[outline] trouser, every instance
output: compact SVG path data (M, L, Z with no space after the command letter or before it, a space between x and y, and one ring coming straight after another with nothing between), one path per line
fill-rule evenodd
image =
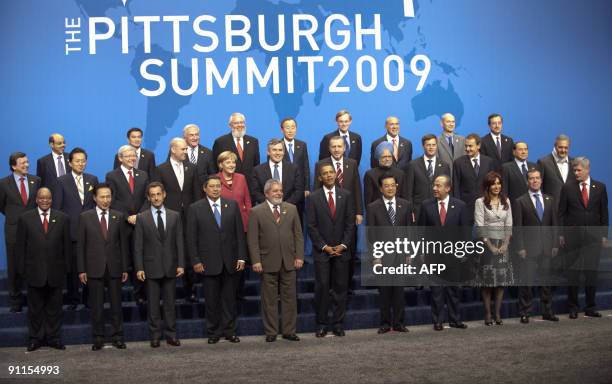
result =
M239 278L239 273L230 273L224 268L220 274L213 276L203 276L204 286L206 328L208 337L234 336L236 332L236 288Z
M404 325L404 308L405 304L404 291L404 286L380 286L379 291L380 324L383 326L389 326L398 327ZM393 318L392 315L392 310L393 312Z
M533 289L536 287L526 286L522 286L518 288L518 294L519 316L529 316L532 309ZM540 311L543 316L549 316L553 314L552 305L552 290L550 286L539 286L540 294Z
M317 327L324 328L331 326L335 329L341 329L346 311L348 284L347 278L349 265L349 260L338 257L317 257L314 262L315 268L315 297L316 319ZM331 306L333 309L331 320L328 313Z
M107 287L109 295L111 311L112 336L113 340L123 340L123 323L121 293L121 277L114 278L109 276L107 269L103 278L88 278L87 283L89 287L89 303L91 308L92 326L92 332L94 341L102 341L104 338L104 287Z
M20 308L23 304L23 296L22 292L23 280L22 276L19 274L15 251L15 244L6 243L7 257L7 280L9 295L9 300L11 308Z
M459 287L453 286L431 286L431 305L433 322L437 324L443 322L443 317L442 312L444 307L444 303L446 302L448 313L448 319L449 323L460 323L459 300Z
M166 277L158 279L146 278L145 282L147 293L147 298L148 320L151 340L160 340L162 333L162 320L160 310L160 295L163 299L164 324L165 324L164 334L166 338L176 338L176 325L175 302L176 278L171 278Z
M278 333L278 326L279 322L278 315L278 287L280 283L280 291L282 319L282 331L283 335L296 334L297 312L296 275L296 270L287 270L283 264L278 272L263 272L261 278L261 306L264 329L266 336L276 336Z
M70 266L70 270L66 276L66 299L67 304L76 305L81 304L81 298L79 294L79 289L81 285L80 280L78 276L78 271L76 262L77 246L76 248L77 243L72 241L72 250L71 259L69 260Z
M37 341L42 344L45 341L49 343L59 342L62 316L62 286L52 287L47 284L42 287L36 287L28 286L27 292L28 306L28 331L30 341Z

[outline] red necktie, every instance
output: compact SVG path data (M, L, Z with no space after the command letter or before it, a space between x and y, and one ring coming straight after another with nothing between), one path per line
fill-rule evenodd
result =
M442 200L440 203L440 213L439 211L440 216L440 220L442 225L444 225L445 224L446 216L447 213L445 208L445 204Z
M28 198L26 190L24 181L25 179L25 177L20 177L20 193L22 201L24 205L27 205Z
M101 227L102 234L105 240L107 240L108 231L107 226L107 222L105 218L106 212L104 209L101 213L100 225Z
M587 208L588 204L588 197L587 184L584 182L582 182L582 191L581 191L583 203L584 207Z
M333 192L329 190L328 195L329 195L328 202L329 207L332 219L335 219L336 210L334 201L333 196Z
M244 154L243 149L240 143L241 140L239 139L236 140L236 145L239 157L242 162L244 158Z
M129 185L130 191L133 195L134 191L134 178L131 170L128 171L129 179Z
M344 183L342 167L340 162L337 162L336 177L337 184L341 187L343 187L343 181Z
M280 213L278 209L278 205L274 205L273 215L276 223L279 223L280 221Z
M46 235L48 231L48 227L49 223L47 219L48 212L44 212L42 213L43 217L43 221L42 226L43 224L43 230Z

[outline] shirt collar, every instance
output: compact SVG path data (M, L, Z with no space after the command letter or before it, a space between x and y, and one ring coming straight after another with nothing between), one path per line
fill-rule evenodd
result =
M429 158L425 155L423 155L423 158L426 165L427 165L429 160L431 160L433 165L436 161L436 157L435 155L431 158Z
M447 195L445 199L441 200L438 199L437 201L438 207L440 204L440 202L444 202L445 207L448 211L448 204L450 199L450 195Z
M541 190L535 191L529 190L530 195L533 197L533 195L538 194L540 198L542 195Z
M214 201L210 198L208 196L206 197L208 201L212 208L213 204L217 204L220 208L221 205L220 200L221 198L220 197L216 200Z
M480 165L480 153L478 153L477 156L473 157L470 157L470 163L471 161L473 167L474 164L474 159L476 159L477 160L479 165Z
M556 148L553 148L552 154L554 159L556 163L562 162L564 163L568 163L569 161L567 156L563 158L561 158L558 154L556 150Z
M165 206L163 205L159 208L157 208L152 205L151 206L151 211L154 216L158 213L157 212L158 209L161 210L162 215L165 215L166 211Z
M516 158L514 159L520 170L520 168L521 168L523 164L527 167L527 160L520 160Z
M169 158L171 164L173 168L177 168L176 167L181 165L181 163L177 161L171 157L170 156L170 160Z
M97 205L96 207L96 211L98 216L100 216L102 212L102 208L101 210ZM111 209L107 209L106 212L108 214L110 210Z
M132 171L132 175L135 176L134 168L133 168L130 170L128 170L123 164L119 167L121 168L123 173L126 175L127 175L128 171Z
M24 182L28 183L27 182L27 175L23 175L23 176L15 172L13 172L13 175L16 181L19 182L20 182L20 178L23 177L24 177Z
M64 160L65 156L65 153L63 153L59 154L52 151L51 154L54 160L57 161L58 156L61 156Z
M396 204L396 200L395 196L390 200L389 200L383 196L383 200L386 208L389 204L387 203L392 202L392 205L395 206Z
M84 173L79 174L81 175L76 174L73 170L71 173L74 179L76 180L76 178L80 176L81 177L81 181L82 179L83 181Z
M386 136L388 142L392 142L392 140L396 139L399 145L399 135L395 137L393 137L387 133Z
M329 194L329 192L332 192L333 195L335 195L335 188L333 187L330 189L329 189L325 186L323 184L323 188L325 193L326 198Z
M591 184L591 180L590 175L586 180L582 182L583 181L579 182L579 185L582 185L582 183L586 183L586 184L589 188Z
M274 204L273 204L268 200L266 198L266 201L270 209L273 210L274 208ZM278 204L278 207L280 213L280 205L282 204Z
M41 208L40 210L40 207L37 207L38 212L39 216L42 216L43 212ZM50 207L46 212L48 217L50 217L51 209Z

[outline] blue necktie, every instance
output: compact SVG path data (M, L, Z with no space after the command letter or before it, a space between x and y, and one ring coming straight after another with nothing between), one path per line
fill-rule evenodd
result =
M434 174L433 170L432 161L431 159L428 159L427 175L430 180L433 178Z
M343 136L345 143L346 150L345 153L348 158L348 154L350 151L350 146L348 134L343 135Z
M395 225L396 215L395 211L393 208L393 204L390 200L388 203L388 214L392 225Z
M539 220L541 221L543 220L544 208L540 199L538 193L533 194L533 195L535 199L536 206L536 210Z
M294 158L293 143L290 143L288 144L289 148L289 154L290 162L292 163L294 162Z
M450 150L452 156L454 157L454 148L452 136L448 136L448 142Z
M274 164L274 166L273 179L278 180L280 181L280 177L278 169L278 164Z
M58 173L58 177L63 176L64 176L66 172L65 173L64 160L63 162L62 156L58 156L57 159Z
M219 228L221 227L221 216L220 212L217 207L219 206L215 203L213 205L214 211L213 211L215 219Z
M528 171L524 162L523 161L522 168L521 167L522 171L522 172L525 178L527 178L528 177L527 172L528 174Z
M474 165L474 170L476 177L478 177L480 168L477 157L473 159Z

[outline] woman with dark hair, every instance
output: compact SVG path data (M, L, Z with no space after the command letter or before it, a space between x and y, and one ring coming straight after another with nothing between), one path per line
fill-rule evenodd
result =
M244 175L235 172L236 168L237 157L236 154L230 151L225 151L218 155L217 161L219 172L218 174L221 180L222 188L221 195L223 198L235 200L238 204L242 220L245 234L247 230L249 213L252 207L250 196L246 179Z
M485 325L490 326L493 322L491 318L491 302L493 296L495 304L495 322L498 326L503 324L500 312L504 291L504 287L513 284L513 271L509 256L508 247L512 232L512 215L509 199L502 193L502 179L499 173L492 171L485 176L483 183L483 196L477 199L475 203L475 223L478 236L485 244L485 251L481 258L480 267L475 284L481 287L481 293L484 305L485 315Z

